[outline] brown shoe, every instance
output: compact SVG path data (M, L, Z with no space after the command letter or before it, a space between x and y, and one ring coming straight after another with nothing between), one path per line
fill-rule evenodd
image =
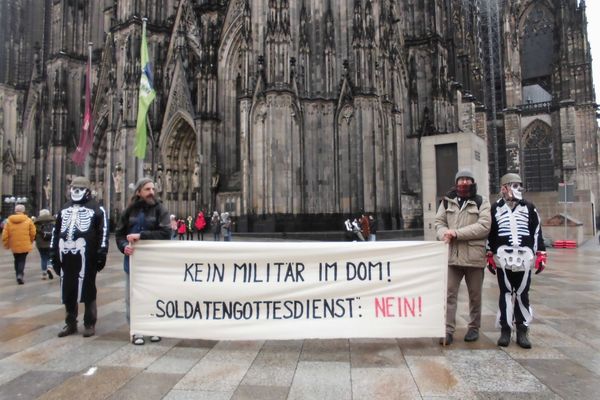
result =
M83 337L90 337L95 335L95 326L91 326L87 327L87 325L84 329L83 333Z
M78 329L76 324L66 324L58 334L58 337L63 337L74 334L78 332Z

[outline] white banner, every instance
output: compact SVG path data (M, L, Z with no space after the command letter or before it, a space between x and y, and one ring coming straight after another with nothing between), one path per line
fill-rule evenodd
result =
M248 340L326 338L378 338L443 337L445 332L445 312L447 280L447 246L440 242L268 242L141 241L136 244L131 263L131 333L167 337L224 340Z

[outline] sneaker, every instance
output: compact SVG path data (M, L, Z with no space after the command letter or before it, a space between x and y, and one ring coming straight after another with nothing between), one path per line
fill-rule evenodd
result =
M47 274L46 272L42 272L42 280L47 280Z
M48 279L52 280L54 278L52 273L49 268L46 272L47 272L48 278Z
M143 345L145 344L145 340L143 336L133 335L132 340L132 344L137 345Z
M88 327L86 326L83 333L83 337L90 337L95 335L95 326L90 326Z
M451 345L453 342L453 335L449 333L448 332L445 336L445 337L439 339L439 344L442 345Z
M17 278L17 282L19 285L23 285L24 284L24 280L21 278Z
M66 324L58 334L58 337L63 337L77 333L78 331L77 325Z
M477 330L473 328L469 328L464 338L465 343L466 342L470 342L477 341L479 337L478 330Z
M150 341L155 343L156 342L160 342L162 338L159 336L151 336Z

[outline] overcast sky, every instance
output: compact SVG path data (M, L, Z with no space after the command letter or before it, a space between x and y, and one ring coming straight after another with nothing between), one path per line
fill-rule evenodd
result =
M600 0L586 0L588 27L588 38L591 46L593 61L593 76L596 95L596 102L600 102Z

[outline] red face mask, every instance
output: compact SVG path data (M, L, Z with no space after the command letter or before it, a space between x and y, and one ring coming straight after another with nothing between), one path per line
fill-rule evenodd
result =
M471 193L471 189L472 183L465 183L461 184L457 184L456 187L457 195L462 198L466 198L470 197Z

